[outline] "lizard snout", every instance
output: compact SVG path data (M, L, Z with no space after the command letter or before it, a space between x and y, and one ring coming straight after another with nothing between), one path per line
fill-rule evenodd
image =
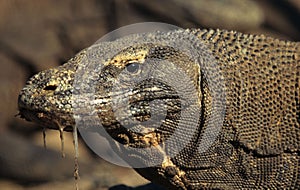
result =
M27 119L25 120L33 121L44 124L46 123L46 126L50 128L57 128L58 123L61 124L67 122L62 122L62 120L67 121L73 121L72 116L72 84L73 80L71 76L69 76L73 73L66 69L48 69L50 70L43 71L37 74L30 78L26 85L21 91L18 98L18 105L21 117Z

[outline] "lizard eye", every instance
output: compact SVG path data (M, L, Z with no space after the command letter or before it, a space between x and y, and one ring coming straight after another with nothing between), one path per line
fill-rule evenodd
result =
M136 62L131 62L133 63L128 63L130 64L126 65L126 71L131 74L135 74L139 73L140 69L140 64Z

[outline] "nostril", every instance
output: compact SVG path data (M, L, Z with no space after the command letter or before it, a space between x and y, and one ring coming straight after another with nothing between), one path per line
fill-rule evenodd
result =
M55 85L49 85L45 87L44 90L48 91L52 91L56 90L57 86Z

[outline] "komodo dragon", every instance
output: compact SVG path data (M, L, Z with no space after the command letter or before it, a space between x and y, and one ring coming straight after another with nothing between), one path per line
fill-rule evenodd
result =
M300 185L300 108L299 101L300 67L299 60L300 54L299 43L279 40L261 35L249 35L231 31L188 29L164 33L141 34L133 35L122 41L122 38L108 43L114 47L122 47L125 43L149 37L152 43L139 43L114 52L114 56L104 60L100 56L102 51L110 52L114 49L105 50L106 46L92 47L97 50L92 56L103 68L96 75L91 73L80 73L94 76L86 84L95 86L94 107L99 121L107 133L111 143L119 143L123 148L115 148L116 153L130 164L131 159L141 163L148 167L135 167L136 171L151 181L171 189L298 189ZM78 89L74 88L74 79L79 68L83 67L89 50L84 49L66 63L59 67L40 72L31 78L21 92L18 100L20 115L27 120L36 122L48 128L73 131L75 125L74 108L74 94ZM195 61L189 54L163 43L162 39L167 37L171 39L188 40L199 54L199 62ZM155 76L141 81L128 90L126 80L135 77L144 70L151 60L158 61L159 71ZM171 76L172 81L179 85L175 88L169 83L154 79L162 75L161 79L171 77L163 75L172 73L175 67L180 70L188 77L195 88L196 95L192 97L192 90L176 75ZM114 116L113 103L114 99L122 99L128 95L129 107L124 117ZM166 115L157 128L152 128L144 124L154 115L165 114L159 111L159 106L166 108ZM178 152L170 156L178 144L174 143L168 146L164 145L180 127L180 122L184 124L175 140L188 143ZM200 112L197 119L189 120L192 114L185 118L180 114L192 107ZM210 137L215 139L205 152L198 148L201 140L210 141ZM125 154L127 148L150 148L154 148L149 151ZM134 117L136 124L130 128L124 127L129 116ZM215 130L217 137L203 135L206 130ZM113 87L117 80L124 80L120 88ZM155 165L146 165L154 159L162 160ZM160 100L152 110L150 102ZM216 62L212 63L208 58L210 52ZM203 44L207 49L197 46L197 40ZM195 37L184 39L183 35L191 35ZM196 126L196 131L190 130L190 126ZM193 99L197 102L189 102L189 98ZM218 109L219 105L224 110Z

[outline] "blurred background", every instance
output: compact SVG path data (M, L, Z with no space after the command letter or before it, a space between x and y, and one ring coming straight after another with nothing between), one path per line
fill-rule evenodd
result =
M0 0L0 153L0 189L6 190L11 189L15 190L30 189L36 190L45 189L74 189L73 171L74 165L74 154L71 133L65 133L66 158L61 158L59 135L58 131L47 130L47 151L43 147L43 137L41 127L25 121L15 116L17 112L17 100L18 94L29 77L38 72L64 63L82 49L89 46L106 33L125 25L147 21L168 23L184 28L192 27L199 28L216 28L240 31L246 33L263 34L285 40L296 41L300 39L300 0L66 0L62 1L56 0ZM85 146L84 142L80 139L80 187L85 190L114 189L152 189L143 185L149 182L138 175L131 169L115 166L103 160L94 154Z

